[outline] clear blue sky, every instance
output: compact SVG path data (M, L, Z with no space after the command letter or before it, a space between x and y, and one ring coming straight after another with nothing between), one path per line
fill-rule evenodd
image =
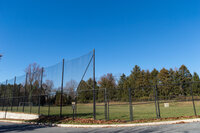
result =
M137 64L142 68L151 70L154 68L161 69L162 67L171 68L180 67L181 64L185 64L189 68L191 72L196 72L200 73L200 1L198 0L108 0L57 0L0 0L0 51L4 56L0 62L0 81L11 78L15 76L24 74L24 69L31 63L36 62L42 66L46 67L54 64L60 62L62 58L69 59L77 57L90 51L94 48L96 49L96 73L97 77L109 72L117 75L121 73L129 74L133 67Z

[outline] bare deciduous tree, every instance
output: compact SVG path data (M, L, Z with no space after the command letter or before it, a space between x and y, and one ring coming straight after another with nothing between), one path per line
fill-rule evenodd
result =
M43 85L44 93L48 95L49 95L54 86L53 81L51 80L46 80L44 84Z
M25 71L28 75L28 80L30 84L34 84L34 82L39 81L40 81L41 72L41 68L40 67L37 63L32 63L34 64L29 64L29 65L26 69Z
M77 82L74 80L70 80L72 81L67 82L65 87L64 90L70 97L74 98L75 96L75 90L77 87Z
M27 77L28 75L28 79L27 83L29 86L29 97L31 97L34 90L39 93L37 89L38 87L39 89L39 85L41 76L41 70L42 70L38 64L36 63L32 63L34 64L29 64L29 65L25 70L25 72L28 74Z

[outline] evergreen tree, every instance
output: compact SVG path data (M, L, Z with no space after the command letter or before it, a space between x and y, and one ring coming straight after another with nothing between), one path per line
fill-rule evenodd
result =
M116 99L116 82L114 77L111 73L107 73L109 74L102 76L99 82L98 83L100 88L107 89L107 93L110 100L112 100ZM99 92L98 97L100 101L102 100L103 102L104 96L103 90L102 92Z
M116 87L120 90L117 91L117 99L119 99L121 101L128 101L129 96L128 89L128 83L127 78L125 74L122 74L120 77L119 81L118 82L118 87Z
M182 95L187 96L185 95L190 94L189 84L186 83L189 82L192 80L192 76L190 72L185 65L182 65L179 69L179 76L180 84L181 82L180 88Z
M154 67L153 72L152 70L150 74L151 78L150 76L150 81L152 85L156 85L158 81L158 72L159 74L158 69L157 71Z
M192 77L192 81L194 81L194 82L191 87L192 87L193 91L194 96L195 95L199 95L200 93L200 89L199 91L200 85L200 83L198 83L200 80L199 76L195 71Z
M94 83L92 79L90 77L90 79L86 81L82 80L77 90L78 96L78 102L84 103L88 103L92 101L93 99L93 85ZM95 90L98 89L97 83L95 81ZM98 99L98 95L97 94L99 93L96 93L96 99ZM97 92L96 90L95 92Z
M78 102L85 103L89 102L89 97L88 99L89 95L88 97L88 91L90 88L84 80L83 79L80 83L79 88L78 86L77 92L78 98L77 96Z
M129 81L128 79L129 84L129 88L130 87L135 91L132 91L134 98L138 98L141 97L142 93L140 88L141 80L141 70L139 66L135 65L135 66L131 72L130 76L128 77Z
M183 86L181 85L177 85L180 83L181 83L180 79L180 75L178 70L175 69L174 74L174 82L176 85L173 85L173 90L174 96L177 96L182 95L181 89L179 89Z
M170 79L169 75L169 71L167 69L163 68L164 69L161 69L158 75L159 80L159 84L160 84L162 85L158 87L159 96L161 97L162 95L162 98L167 99L169 95L170 89L169 85L168 87L169 81L169 77Z
M151 86L150 88L151 84L151 74L148 69L144 74L143 84L144 86L144 97L148 97L149 99L153 94L153 90Z

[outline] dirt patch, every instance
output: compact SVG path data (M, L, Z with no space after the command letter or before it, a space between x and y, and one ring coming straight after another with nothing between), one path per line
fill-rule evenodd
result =
M120 120L119 119L111 120L105 121L107 120L93 120L93 118L77 118L73 120L73 118L66 117L52 116L40 116L40 118L35 120L34 121L34 122L45 123L61 123L76 124L106 124L121 123L126 123L126 121Z

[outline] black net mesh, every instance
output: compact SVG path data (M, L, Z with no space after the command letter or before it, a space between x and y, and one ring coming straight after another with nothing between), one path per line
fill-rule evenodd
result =
M84 95L87 95L87 92L84 90L92 90L93 84L93 52L90 52L80 57L72 60L66 60L55 65L48 67L42 68L35 63L29 65L25 71L26 73L25 75L14 78L1 83L0 90L0 95L1 97L0 102L1 106L1 110L14 111L30 113L36 113L44 115L67 115L72 116L72 105L71 107L72 102L76 102L77 106L76 110L77 114L80 113L80 117L82 112L92 111L92 108L88 110L87 106L85 106L83 101L86 101L85 99L89 100L86 102L92 102L92 95L90 95L90 98L84 97L82 101L78 100L79 96L79 92Z
M57 64L49 67L45 67L44 69L43 78L43 83L42 87L44 90L44 94L46 94L46 96L43 96L44 101L45 100L42 104L41 111L42 114L51 115L59 115L60 111L59 112L61 101L60 103L61 91L62 71L62 62L61 62ZM50 107L51 105L51 109Z
M6 92L7 94L6 89L7 85L7 81L3 81L5 82L1 82L1 109L2 111L5 110L5 106L6 104L4 103L8 102L6 100Z
M88 118L93 117L93 102L92 104L93 98L93 84L94 86L93 77L93 52L91 52L87 54L76 59L72 60L66 62L67 65L66 66L67 71L65 72L66 74L65 82L64 92L68 97L71 101L75 101L76 103L75 114L76 112L76 117L81 117Z
M92 79L92 72L93 74L92 67L92 62L93 52L89 52L89 53L82 56L78 58L71 60L66 60L57 64L53 66L44 68L43 84L44 94L48 95L46 99L45 103L49 103L41 107L42 112L40 113L51 115L59 115L60 113L61 105L62 103L62 115L72 115L72 107L71 102L76 102L76 98L78 94L78 90L82 92L81 84L82 82L86 82L90 79ZM61 91L62 85L62 70L64 70L63 77L63 92L62 99L61 101L61 97L62 89ZM82 110L82 108L79 109L80 106L77 106L77 110L76 111ZM48 108L48 110L46 109L44 108ZM47 111L49 112L44 112Z
M157 79L152 80L143 78L139 79L132 78L122 75L117 83L114 75L108 74L100 78L98 82L94 81L94 55L92 51L80 57L70 60L64 60L52 66L43 68L36 64L31 64L25 71L27 74L13 78L0 83L0 106L2 111L10 111L32 113L47 115L59 115L72 117L73 116L80 118L94 118L96 115L96 119L114 120L118 119L127 121L132 120L151 119L160 118L187 116L199 115L200 113L198 109L200 105L199 99L200 91L200 82L193 82L185 81L182 83L172 83L175 81L169 82L172 84L162 84L166 81L157 81Z

